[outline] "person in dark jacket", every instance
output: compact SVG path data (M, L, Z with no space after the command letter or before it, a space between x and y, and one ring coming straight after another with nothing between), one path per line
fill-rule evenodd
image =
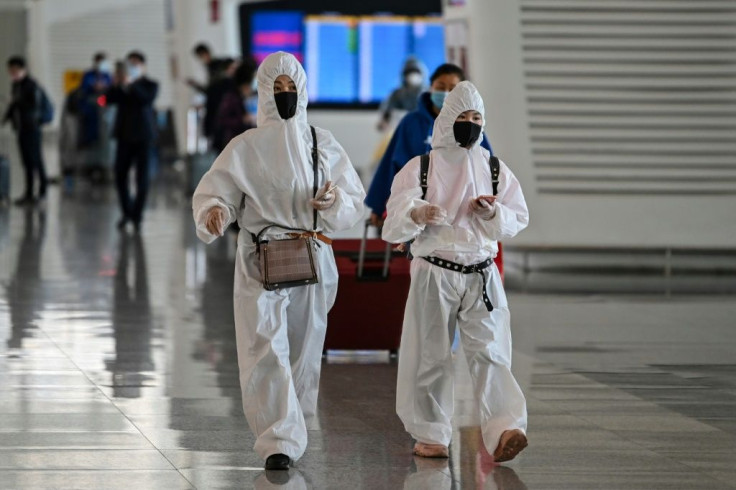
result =
M116 77L115 84L107 93L107 102L118 106L114 131L114 136L118 142L115 166L115 178L123 216L118 223L118 228L122 230L129 222L133 223L136 231L140 230L149 183L149 163L151 152L156 136L156 129L153 103L158 93L159 84L145 75L145 57L142 53L135 51L127 55L126 73L124 77ZM129 185L129 173L134 166L136 171L136 187L135 200L131 197Z
M435 120L439 114L445 98L456 85L465 80L465 74L460 67L450 64L443 64L437 68L430 78L430 91L422 93L416 110L406 115L401 121L395 131L373 178L365 201L366 205L372 209L371 218L372 224L379 226L382 222L394 177L404 166L407 162L416 156L428 153L431 149L432 132ZM481 146L492 153L491 147L487 136L483 135Z
M37 82L28 75L25 58L15 56L8 59L7 66L9 75L12 81L11 102L4 116L3 123L10 122L17 134L20 153L25 172L25 182L26 186L24 196L15 201L16 205L29 205L41 202L45 199L48 180L42 154L42 137L41 90ZM34 196L34 181L37 174L39 181L39 189L38 200Z
M224 96L234 87L233 74L238 65L237 61L232 58L214 58L210 49L206 44L200 43L194 47L193 53L206 69L208 77L207 83L203 85L192 79L188 79L187 83L193 88L203 94L206 98L203 125L203 132L210 142L214 143L217 113Z
M79 137L79 145L83 147L96 144L100 137L100 104L98 98L106 92L112 83L111 67L106 55L104 52L99 52L94 55L92 68L84 73L81 84L80 112L81 118L81 131Z
M213 147L219 154L231 140L247 130L256 126L255 115L249 113L247 108L248 98L254 96L253 83L256 67L255 63L244 62L236 70L234 76L235 88L227 93L220 104L216 119L213 143Z

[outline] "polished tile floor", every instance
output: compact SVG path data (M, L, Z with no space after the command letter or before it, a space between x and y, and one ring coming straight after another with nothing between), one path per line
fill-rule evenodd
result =
M117 214L114 196L104 189L81 188L66 195L55 189L45 211L0 210L0 422L0 489L173 489L285 488L292 489L710 489L736 488L736 303L734 296L691 296L637 295L633 278L629 295L543 294L510 293L515 345L514 369L529 399L530 447L514 463L494 468L478 449L479 435L464 367L458 360L457 425L450 461L430 461L411 457L411 443L394 413L396 367L385 354L331 354L324 365L319 418L322 428L311 432L308 452L288 474L268 475L251 449L254 441L241 414L231 300L234 243L227 239L207 247L195 240L187 200L180 192L155 188L143 235L121 234L114 228Z

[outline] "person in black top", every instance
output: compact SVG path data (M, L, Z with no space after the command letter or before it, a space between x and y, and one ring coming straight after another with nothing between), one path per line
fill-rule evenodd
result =
M193 53L207 70L208 78L205 86L192 79L188 79L187 83L193 88L203 94L206 98L203 125L203 132L210 142L215 144L216 119L219 107L225 95L234 88L233 75L239 63L232 58L214 58L207 44L201 43L194 47Z
M11 102L4 116L3 123L10 122L17 133L19 148L23 165L25 170L26 188L24 196L14 201L18 205L27 205L45 200L47 185L47 177L42 154L42 135L41 128L42 120L40 98L40 87L28 74L25 58L14 56L9 59L7 63L8 72L12 82ZM39 196L37 201L34 197L34 179L37 174L39 179Z
M107 100L109 104L117 104L118 108L114 130L114 136L118 142L115 166L115 178L123 216L118 223L118 229L124 229L127 223L132 222L137 232L140 230L149 183L149 163L152 146L156 137L156 129L153 103L158 93L159 84L145 75L145 57L141 52L133 51L127 55L126 72L124 76L116 76L114 86L108 91ZM136 187L135 200L131 196L129 185L129 174L134 165L136 172Z

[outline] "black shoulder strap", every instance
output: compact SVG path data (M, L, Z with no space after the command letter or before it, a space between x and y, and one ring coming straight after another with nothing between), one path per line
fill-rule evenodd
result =
M428 186L428 175L430 160L429 154L423 154L420 158L420 185L422 189L422 195L421 199L425 200L427 192Z
M489 160L492 178L492 182L493 196L497 195L498 191L499 178L500 174L500 160L495 156L491 155Z
M312 154L313 172L314 175L313 180L313 197L317 197L316 196L318 189L318 159L319 161L318 149L316 131L314 127L310 126L313 142ZM316 207L313 212L313 225L312 230L317 230L317 223L318 213Z

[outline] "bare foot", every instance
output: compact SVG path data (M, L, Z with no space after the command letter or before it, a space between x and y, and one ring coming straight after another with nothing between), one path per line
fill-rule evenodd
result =
M517 428L513 430L508 430L502 433L499 443L493 455L495 463L499 463L509 461L515 458L528 444L527 438L523 432Z
M448 447L440 444L428 444L417 442L414 447L413 453L418 456L429 458L448 458L449 454Z

